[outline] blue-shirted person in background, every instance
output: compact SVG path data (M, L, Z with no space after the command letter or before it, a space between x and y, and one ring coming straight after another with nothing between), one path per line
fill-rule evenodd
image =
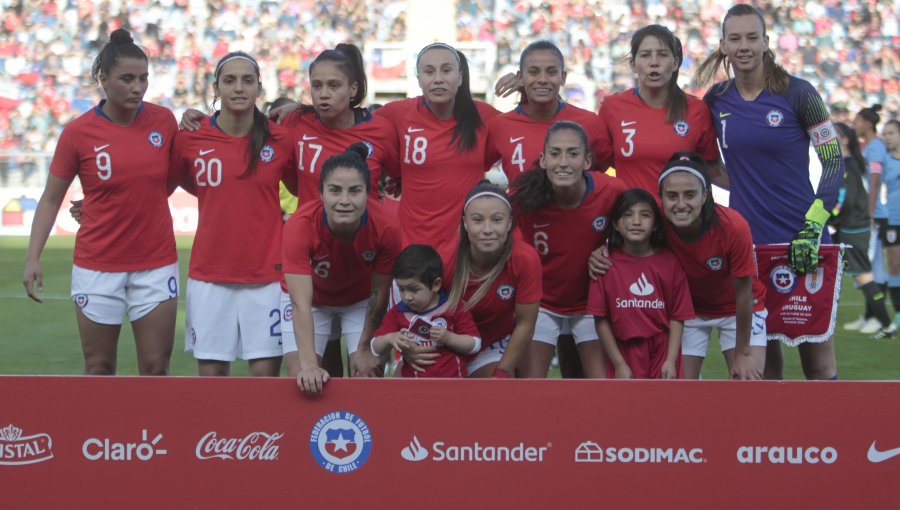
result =
M711 87L705 97L715 123L727 173L714 180L731 188L730 204L749 222L755 245L790 243L789 260L795 272L802 274L817 269L819 244L831 242L825 226L835 201L844 171L841 152L826 106L815 88L808 82L790 75L775 62L773 52L769 50L764 19L759 10L748 4L738 4L729 9L723 21L720 47L698 68L695 80L701 87L709 82L722 65L730 78ZM798 346L806 379L837 379L833 337L822 343L803 343ZM765 378L781 379L783 371L783 360L780 343L770 342L767 351ZM822 165L822 173L816 190L810 184L808 147L812 143Z

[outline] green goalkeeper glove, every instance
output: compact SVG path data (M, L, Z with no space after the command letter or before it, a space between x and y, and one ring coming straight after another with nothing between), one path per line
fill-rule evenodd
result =
M821 199L816 199L806 214L806 220L803 227L794 237L790 244L789 251L789 259L791 267L798 273L802 274L814 271L818 264L818 251L822 232L825 224L830 216Z

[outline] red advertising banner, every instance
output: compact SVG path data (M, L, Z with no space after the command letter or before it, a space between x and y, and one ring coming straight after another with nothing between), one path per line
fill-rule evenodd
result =
M553 381L331 380L323 396L306 398L289 379L0 377L0 505L4 508L322 508L360 505L369 508L898 508L900 493L894 485L900 473L900 384L875 382Z

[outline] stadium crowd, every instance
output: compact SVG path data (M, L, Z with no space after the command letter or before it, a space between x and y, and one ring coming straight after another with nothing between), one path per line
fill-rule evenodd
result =
M147 51L153 76L146 99L173 109L178 116L187 108L208 105L212 65L229 51L242 50L256 55L260 62L267 99L283 96L304 98L304 74L314 56L340 42L403 41L405 34L404 0L265 1L261 0L194 2L188 0L84 1L4 1L0 31L0 152L51 153L63 125L99 101L98 88L88 78L91 57L114 28L127 28ZM581 72L597 84L598 96L631 88L634 79L625 62L631 32L648 23L668 24L682 40L686 51L681 76L685 87L701 59L717 44L725 6L712 0L649 0L642 2L503 0L459 0L458 5L458 40L496 43L498 68L514 62L526 44L540 37L552 40L563 50L570 72ZM774 35L771 44L788 71L813 83L833 110L835 120L847 120L845 114L881 102L889 118L900 114L900 77L898 5L894 2L828 0L823 2L759 2Z

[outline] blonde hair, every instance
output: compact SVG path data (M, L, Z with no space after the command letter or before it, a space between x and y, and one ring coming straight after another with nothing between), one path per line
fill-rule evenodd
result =
M731 65L726 56L718 47L713 53L702 62L695 73L692 83L693 88L702 88L715 79L720 67L725 71L727 80L725 84L716 94L722 94L729 88L732 77ZM782 95L786 93L789 86L789 75L783 67L776 63L774 54L771 49L767 48L763 54L763 65L764 87L771 92ZM729 9L722 23L722 38L725 38L725 26L730 17L737 16L755 15L759 20L763 29L763 36L766 36L766 27L764 18L758 9L748 4L738 4Z

